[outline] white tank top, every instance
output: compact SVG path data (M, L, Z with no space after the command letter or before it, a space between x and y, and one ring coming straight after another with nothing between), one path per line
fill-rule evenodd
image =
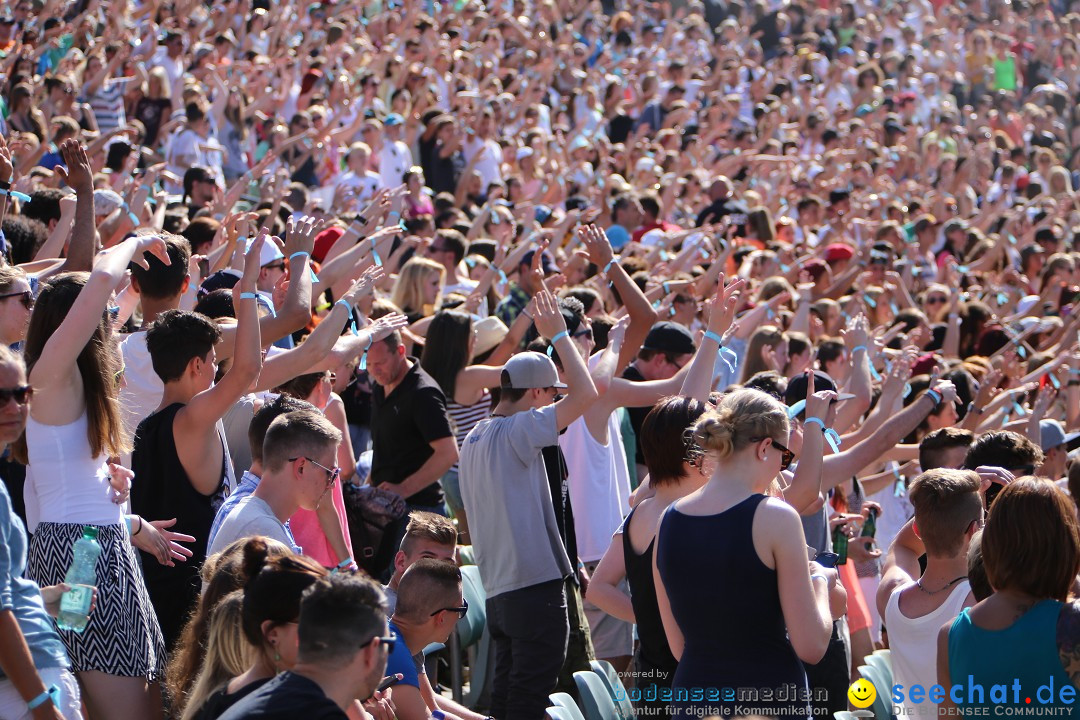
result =
M579 557L584 562L596 562L603 556L629 509L630 484L628 468L617 415L613 412L609 417L607 425L608 443L602 446L590 433L582 416L574 421L559 438L568 469L568 479Z
M32 533L40 522L88 524L103 526L119 524L123 521L122 506L113 503L107 463L104 457L92 458L87 434L88 418L85 412L71 424L59 426L44 425L31 418L27 419L26 434L29 462L26 475L25 494L28 528Z
M926 615L913 619L906 616L899 610L898 601L900 592L915 585L911 583L894 590L886 607L884 622L888 632L894 680L894 684L901 685L906 689L917 683L928 689L937 683L937 651L938 633L944 624L959 615L971 590L969 582L965 579L953 588L943 604ZM910 717L924 712L933 715L938 705L927 700L921 704L912 704L905 692L903 706Z

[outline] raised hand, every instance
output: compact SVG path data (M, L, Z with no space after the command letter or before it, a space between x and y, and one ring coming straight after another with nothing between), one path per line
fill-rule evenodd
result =
M144 253L149 253L166 265L171 265L171 259L168 253L168 249L164 239L155 234L149 234L135 237L128 240L127 242L136 243L136 248L131 261L144 269L149 270L149 262L143 257Z
M13 163L11 153L4 138L0 135L0 181L12 182L13 177Z
M85 149L77 140L70 139L63 142L60 149L64 163L63 167L58 165L55 170L66 183L78 192L93 192L93 174Z
M325 223L311 216L305 216L298 221L294 221L292 217L288 219L284 253L287 259L298 252L312 254L315 238L321 231Z
M738 278L726 286L724 274L720 274L716 296L711 305L709 317L708 330L725 339L725 335L732 328L735 313L738 306L741 291L745 284L744 280Z
M535 295L534 322L536 327L541 336L550 340L560 333L566 332L566 324L555 298L549 291L543 290Z
M361 275L360 277L343 296L351 305L355 306L361 298L372 292L377 281L383 277L385 273L382 267L372 265L368 267Z
M579 227L578 234L588 253L590 261L602 271L613 258L613 250L605 232L596 225L591 224Z
M261 249L264 243L271 241L268 229L264 227L249 245L245 254L243 273L239 285L240 290L246 292L254 292L261 269Z
M371 333L372 343L377 342L386 338L393 332L405 328L408 324L408 320L405 315L397 313L392 313L381 317L370 325L368 329Z
M831 403L837 398L837 392L825 390L821 391L815 391L815 385L816 373L810 370L807 374L808 383L807 386L807 393L805 411L805 417L810 418L815 417L825 421L831 407Z

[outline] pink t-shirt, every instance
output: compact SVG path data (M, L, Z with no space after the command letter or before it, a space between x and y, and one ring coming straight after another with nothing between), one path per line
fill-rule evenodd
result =
M312 558L327 568L333 568L346 558L337 558L320 525L316 512L299 508L290 519L290 527L297 543L301 548L304 554ZM351 550L352 546L344 502L341 482L339 479L330 490L330 497L344 533L346 547Z

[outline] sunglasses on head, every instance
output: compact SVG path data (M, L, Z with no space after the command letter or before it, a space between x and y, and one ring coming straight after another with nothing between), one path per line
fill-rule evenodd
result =
M31 290L22 291L4 294L0 294L0 299L18 297L20 302L28 310L34 308L35 299Z
M24 385L11 388L0 388L0 407L7 405L13 398L17 404L24 405L30 400L33 394L33 388L29 385Z
M467 613L469 605L467 600L463 598L463 605L460 607L451 607L441 608L431 613L431 618L442 612L454 612L459 614L460 618L464 618Z

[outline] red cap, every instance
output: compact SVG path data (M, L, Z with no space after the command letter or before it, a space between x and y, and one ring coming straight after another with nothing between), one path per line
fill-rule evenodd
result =
M312 258L321 263L331 248L344 233L344 229L338 226L334 226L325 229L316 235L313 249Z
M831 263L843 260L851 260L854 256L854 251L850 246L840 243L835 243L826 246L824 253L824 258L826 262Z
M912 376L931 374L930 373L937 363L936 356L932 353L928 353L918 357L912 367Z

